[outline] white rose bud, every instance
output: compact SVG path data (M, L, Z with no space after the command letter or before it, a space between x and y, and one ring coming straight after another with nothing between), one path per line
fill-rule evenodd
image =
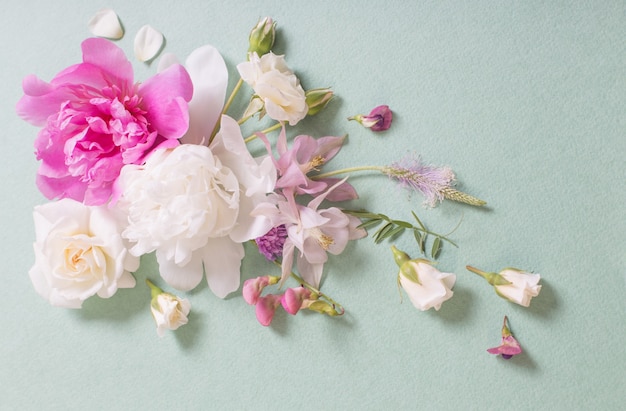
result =
M150 308L152 315L157 325L157 333L159 337L163 337L166 329L175 330L181 326L187 324L191 305L187 299L182 299L172 294L164 292L158 287L153 284L148 280L145 281L151 288L152 299Z
M517 304L521 305L525 307L529 307L532 298L538 296L542 286L538 284L540 280L540 275L526 272L518 269L510 268L504 269L499 273L485 272L470 266L466 266L468 270L477 274L483 277L492 285L499 296Z
M445 273L441 272L431 265L427 260L419 259L412 259L405 253L392 246L394 257L400 269L398 276L398 281L409 297L414 306L421 311L425 311L431 308L439 310L442 304L453 296L452 288L456 280L456 275L452 273Z

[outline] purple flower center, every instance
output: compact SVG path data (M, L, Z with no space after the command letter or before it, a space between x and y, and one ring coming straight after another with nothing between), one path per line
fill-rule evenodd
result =
M282 256L282 252L285 241L287 237L287 231L285 225L279 225L281 226L274 227L263 236L256 238L255 241L261 253L270 261L274 261Z

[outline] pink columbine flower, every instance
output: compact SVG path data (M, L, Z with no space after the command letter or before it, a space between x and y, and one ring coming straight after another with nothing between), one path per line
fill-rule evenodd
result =
M261 325L265 326L269 326L273 319L277 307L281 305L281 295L269 294L259 298L255 310L257 319Z
M288 313L292 315L296 315L299 310L306 307L307 303L312 302L311 298L311 291L302 286L295 288L288 288L285 292L281 298L281 304Z
M349 117L348 120L354 120L360 123L365 127L369 128L373 131L377 132L384 131L390 128L392 123L393 115L388 105L381 105L374 108L368 115L364 115L360 114L355 116Z
M192 97L193 87L187 71L177 64L139 84L134 83L132 66L121 49L106 39L90 38L82 42L83 62L69 67L57 74L49 84L32 75L23 80L24 95L17 104L17 114L31 124L42 127L35 142L36 156L42 162L37 174L37 186L47 198L71 198L89 205L105 204L110 199L113 184L125 164L142 164L147 155L157 148L170 148L179 144L178 139L187 131L189 120L187 103Z
M254 305L258 303L261 294L264 288L270 285L276 284L280 278L278 277L266 275L246 280L243 285L242 292L243 297L246 302L250 305Z
M487 351L492 354L501 355L503 359L509 359L513 356L521 353L522 351L521 347L517 341L513 336L510 331L507 325L508 317L504 316L502 331L502 342L500 346L488 349Z
M328 136L319 138L303 135L297 136L290 149L288 148L285 128L283 127L279 135L276 146L278 158L274 159L274 164L278 172L279 177L276 183L276 189L291 189L297 194L305 194L316 195L341 180L334 178L327 178L313 181L307 174L318 170L336 155L342 147L345 137ZM356 191L350 184L345 181L326 196L328 201L344 201L358 198ZM272 153L271 143L263 133L256 134L265 144L268 153Z

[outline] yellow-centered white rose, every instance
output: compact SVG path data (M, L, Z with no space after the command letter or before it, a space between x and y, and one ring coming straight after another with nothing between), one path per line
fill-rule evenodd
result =
M114 217L105 206L87 206L71 199L64 199L35 207L34 216L36 239L34 246L36 261L29 274L36 291L53 305L69 308L81 308L83 301L96 294L104 299L110 297L120 288L131 288L135 286L135 279L130 273L139 267L139 258L131 255L124 244Z

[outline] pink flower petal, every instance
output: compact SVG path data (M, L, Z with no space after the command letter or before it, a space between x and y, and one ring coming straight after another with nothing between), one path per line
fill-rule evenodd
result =
M280 305L281 301L281 296L272 294L269 294L265 296L260 298L256 305L255 311L258 321L264 326L269 326L274 316L276 309Z

